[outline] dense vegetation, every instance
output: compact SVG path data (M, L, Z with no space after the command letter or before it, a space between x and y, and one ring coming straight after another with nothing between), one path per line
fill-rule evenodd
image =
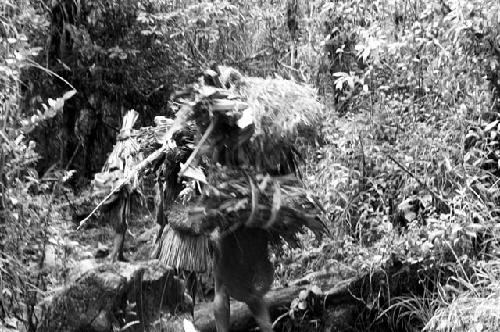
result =
M0 252L0 325L35 329L35 306L45 293L64 282L69 266L83 250L78 240L97 230L73 231L81 217L80 207L67 201L87 197L91 176L99 171L112 147L124 112L132 108L139 112L141 125L151 125L155 115L172 115L168 97L214 63L233 66L249 76L279 76L315 86L326 106L320 141L315 145L300 146L307 162L303 172L307 185L316 192L327 212L333 238L325 239L320 250L288 250L277 264L281 283L325 266L345 265L350 271L369 272L378 267L397 264L417 264L422 276L420 293L397 297L379 293L372 295L373 314L364 324L389 326L393 329L440 331L461 330L494 331L500 326L494 303L498 303L500 266L498 245L499 231L500 121L498 99L500 48L498 2L491 0L458 1L360 0L323 1L289 0L232 1L114 0L0 0ZM109 240L101 233L93 242Z

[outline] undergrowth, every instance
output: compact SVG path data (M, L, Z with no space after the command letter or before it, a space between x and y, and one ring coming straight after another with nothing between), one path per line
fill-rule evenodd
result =
M50 59L60 67L93 74L102 68L93 63L109 64L117 74L123 72L131 91L137 90L144 107L154 99L160 100L150 110L163 102L161 89L167 78L181 85L214 61L238 67L243 73L262 76L275 75L313 84L323 95L325 109L322 142L305 148L306 165L303 171L305 182L323 203L332 235L320 245L305 237L305 250L289 250L277 260L277 277L282 284L313 271L343 265L345 277L371 271L389 261L420 264L422 270L432 269L423 292L395 297L379 306L375 320L386 322L394 330L454 331L471 329L494 331L496 313L488 311L498 300L499 181L500 171L500 117L498 113L498 73L500 53L497 0L458 1L388 0L299 1L295 14L287 10L290 1L261 1L261 7L245 1L145 1L139 6L113 4L115 12L127 18L127 23L115 22L121 36L112 48L99 47L100 40L96 31L107 31L103 1L93 0L88 10L93 14L85 24L71 26L74 54L67 64ZM0 235L1 239L0 276L0 320L9 326L21 322L34 329L33 308L45 286L48 272L43 269L50 226L64 217L51 210L51 203L69 191L62 186L73 157L62 161L40 177L37 172L38 147L28 134L37 125L54 118L59 131L50 134L55 138L70 137L81 146L88 143L74 132L62 132L61 115L63 103L74 95L73 87L47 68L32 61L51 33L47 1L1 1L1 5L0 120ZM58 81L65 88L53 99L37 94L24 112L20 101L31 85L21 81L21 72L29 67L49 74L48 82ZM111 105L115 100L84 86L89 108L119 110L123 105ZM96 83L97 91L111 91L115 97L126 90L113 80ZM489 315L472 324L480 309ZM144 74L138 80L133 69L139 65ZM150 65L155 58L168 59L168 66L161 62Z
M459 2L418 2L352 1L348 12L364 22L352 28L352 21L346 19L345 25L357 39L354 49L363 66L356 66L353 70L334 74L337 103L335 107L345 113L332 116L324 129L328 144L309 155L306 177L311 188L320 197L332 220L335 239L344 239L345 256L357 257L360 252L369 252L366 262L381 263L396 258L404 262L421 264L422 269L438 267L442 272L434 275L430 288L421 293L398 297L380 307L380 319L386 319L393 331L422 329L450 331L457 327L458 315L442 319L454 306L465 301L450 300L495 287L495 283L474 282L478 277L478 266L498 259L498 173L497 140L498 120L495 83L488 80L498 61L494 46L497 42L496 10L499 4L487 1ZM368 263L364 269L368 274L373 264ZM483 296L479 302L489 303L488 297ZM329 9L337 15L338 7L333 6ZM486 329L489 322L481 321Z

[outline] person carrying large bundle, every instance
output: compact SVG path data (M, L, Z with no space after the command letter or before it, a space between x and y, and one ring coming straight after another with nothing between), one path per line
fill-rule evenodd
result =
M299 245L298 234L308 227L318 238L328 232L324 222L320 219L321 209L302 183L298 166L302 160L295 146L298 140L314 141L317 137L316 128L320 121L322 107L311 88L287 80L244 77L234 69L220 66L205 72L205 76L177 101L178 109L174 127L194 126L194 139L188 159L174 164L166 158L160 191L158 220L163 226L153 256L178 269L196 272L208 270L212 256L215 281L214 307L217 331L229 331L229 296L246 303L254 315L262 331L271 331L272 327L264 296L271 287L274 270L269 258L269 244L279 250L284 242L295 248ZM180 178L185 178L183 190L179 190ZM180 193L181 198L176 201L171 192Z
M162 162L164 171L160 175L160 179L166 176L170 186L166 193L168 201L173 201L178 195L182 188L180 183L177 179L178 165L186 160L191 151L189 143L192 138L192 128L187 125L177 131L171 139L173 144L177 141L179 145L157 154L152 163L141 167L141 162L149 155L157 151L167 139L167 134L174 121L161 116L155 117L155 126L132 129L139 116L135 110L128 110L124 116L122 126L112 151L100 172L95 175L93 182L94 192L97 196L108 194L91 214L81 223L80 228L99 207L108 212L111 225L115 232L112 251L109 256L112 261L125 261L123 253L124 240L131 208L131 195L139 193L146 185L143 178L145 174L153 174ZM163 212L156 218L163 228ZM166 181L162 181L156 181L159 187Z

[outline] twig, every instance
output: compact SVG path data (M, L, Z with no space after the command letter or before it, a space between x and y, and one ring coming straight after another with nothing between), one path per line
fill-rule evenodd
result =
M361 173L362 171L361 186L361 190L364 191L366 186L366 171L365 173L366 167L366 160L364 150L363 140L360 132L359 137L359 143L361 148L362 162L362 166Z
M289 316L289 312L287 312L283 314L278 317L272 324L272 328L275 328L278 323L285 318Z
M158 92L159 91L164 88L164 84L161 84L161 85L157 87L147 94L145 96L146 98L150 98L153 94L154 93Z
M90 213L87 217L82 220L77 228L79 231L89 220L106 202L110 198L116 193L117 193L134 178L147 167L147 166L163 156L171 147L169 144L165 144L160 148L134 167L128 175L120 181L119 181L117 186L111 190L111 192L102 200L98 204Z
M0 146L0 197L0 212L4 210L5 208L5 199L4 186L5 188L4 178L3 173L4 175L4 163L5 165L4 151L2 147ZM2 217L0 214L0 223L4 222Z
M46 9L48 13L50 13L53 11L44 3L45 2L41 0L37 1Z
M204 64L208 64L208 60L206 58L198 48L192 38L187 37L189 45L190 45L192 50L195 50L198 55L204 62ZM194 60L199 64L197 65L203 66L203 63L195 59L192 60ZM193 53L195 53L194 51Z
M39 69L59 79L69 86L71 89L77 91L73 86L71 83L70 83L65 79L59 75L52 71L29 59L26 59L26 60L31 66Z
M399 167L406 173L416 180L418 183L420 185L430 192L434 197L442 202L444 202L445 201L443 197L438 193L436 192L426 184L423 182L413 174L403 165L393 158L393 157L386 153L384 153L387 157Z
M305 76L303 72L300 70L296 68L294 68L280 61L278 61L278 65L279 64L284 67L292 71L294 71L298 73L301 77L304 82L308 82L308 81Z
M102 124L107 127L114 131L115 133L119 133L120 131L120 129L118 129L115 127L109 124L105 121L102 121Z
M198 153L200 148L205 142L208 138L209 136L212 132L214 128L216 119L214 118L210 123L206 130L195 149L194 150L191 154L186 162L178 174L178 177L181 177L186 171L189 167L190 163L191 164Z
M72 209L74 214L76 215L78 211L77 210L77 209L73 203L69 198L66 192L67 191L62 190L63 195L67 202L68 206Z
M245 58L239 60L233 59L232 58L230 64L235 65L240 65L246 62L248 62L254 60L260 56L265 55L265 54L268 50L268 48L265 48Z
M9 147L11 147L11 143L10 141L3 131L4 130L0 130L0 136L4 141L5 139L5 141Z

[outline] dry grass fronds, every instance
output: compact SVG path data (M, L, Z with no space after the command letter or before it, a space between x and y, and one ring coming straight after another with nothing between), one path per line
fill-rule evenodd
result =
M473 292L466 292L457 297L449 306L437 310L435 314L426 325L424 331L435 331L440 332L455 331L500 331L500 282L495 282L486 288L489 294L481 297L474 296Z
M256 129L256 134L270 135L279 137L288 136L296 138L307 128L315 127L321 123L321 116L323 112L323 106L318 100L318 96L316 90L312 87L297 83L293 81L279 78L271 79L266 79L254 77L244 77L236 85L235 92L245 98L249 106L249 111L253 117Z
M210 179L209 195L202 201L208 209L216 209L218 214L223 216L225 220L234 220L237 224L270 229L284 225L291 227L295 230L303 226L309 227L319 236L326 229L319 219L316 226L313 216L321 214L321 208L313 198L312 194L305 188L300 180L294 176L273 177L261 174L253 175L241 170L233 170L223 167L222 169L211 171L214 175ZM296 227L292 227L292 220L296 222Z
M424 331L435 331L439 332L456 331L500 331L500 260L492 260L487 262L482 262L476 270L474 274L476 278L473 288L465 292L461 293L448 305L437 310L434 315L425 326Z
M390 324L393 331L403 328L410 327L414 328L417 327L421 329L425 323L429 321L437 308L441 302L431 294L427 294L430 296L424 296L420 297L416 296L404 296L396 297L392 299L393 304L391 305L379 315L379 318L385 315L388 315L389 324Z
M152 253L152 257L157 258L163 263L178 269L183 269L188 271L203 272L207 271L211 261L211 256L209 250L209 238L205 235L195 235L179 232L175 230L167 224L164 230L161 238L157 243Z

